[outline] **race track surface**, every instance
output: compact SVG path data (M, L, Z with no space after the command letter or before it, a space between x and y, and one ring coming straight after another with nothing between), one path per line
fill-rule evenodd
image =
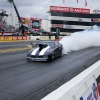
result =
M0 42L0 49L7 49L16 47L20 48L18 47L27 47L25 46L30 44L31 43L35 43L33 42L39 43L40 41L41 40L38 40L34 41L25 41L13 42Z
M91 47L91 48L84 49L86 50L73 51L68 54L63 56L63 57L58 58L51 62L27 62L26 57L27 52L28 50L17 51L0 53L0 100L39 100L41 99L48 94L66 82L77 75L78 74L100 59L100 47ZM2 43L2 45L1 49L6 48L6 49L12 47L10 46L7 47L3 45L7 45ZM15 43L11 43L8 45L13 45ZM24 44L24 43L21 42L20 44ZM25 44L29 44L28 42ZM16 44L18 45L17 42Z

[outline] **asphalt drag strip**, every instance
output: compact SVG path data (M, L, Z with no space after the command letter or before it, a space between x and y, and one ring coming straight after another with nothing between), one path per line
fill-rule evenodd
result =
M17 48L5 49L0 50L0 53L9 52L14 52L19 51L28 50L32 48L26 47L22 48Z
M26 57L28 50L18 51L8 53L4 52L4 55L0 57L0 100L40 100L45 96L59 87L74 77L94 63L100 59L100 47L93 47L77 51L73 51L68 54L58 58L51 62L27 62Z

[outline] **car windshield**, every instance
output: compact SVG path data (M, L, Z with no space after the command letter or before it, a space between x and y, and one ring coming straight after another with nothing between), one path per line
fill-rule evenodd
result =
M55 47L55 43L53 42L45 42L45 44L49 45L51 47Z

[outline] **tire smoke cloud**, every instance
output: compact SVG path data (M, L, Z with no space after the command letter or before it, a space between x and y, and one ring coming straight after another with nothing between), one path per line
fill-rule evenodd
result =
M65 36L59 41L63 46L63 54L67 54L69 52L77 50L84 49L90 47L96 46L100 46L100 30L96 25L92 27L94 28L90 30L86 30L78 32L73 33L69 36Z

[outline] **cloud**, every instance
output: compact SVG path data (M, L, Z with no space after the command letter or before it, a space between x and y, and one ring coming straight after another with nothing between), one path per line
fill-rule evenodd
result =
M74 7L88 8L92 7L93 8L97 8L99 9L100 0L87 0L88 4L88 5L89 6L85 7L85 0L79 0L79 3L76 2L76 0L65 0L65 3L63 3L63 0L14 0L15 4L16 5L18 10L21 17L32 17L45 18L47 19L48 18L48 14L46 13L49 7L49 6L53 5L51 6L61 6ZM7 2L5 1L7 0L0 0L0 9L4 9L10 13L11 13L11 4ZM13 12L14 13L15 13L14 9L12 6Z

